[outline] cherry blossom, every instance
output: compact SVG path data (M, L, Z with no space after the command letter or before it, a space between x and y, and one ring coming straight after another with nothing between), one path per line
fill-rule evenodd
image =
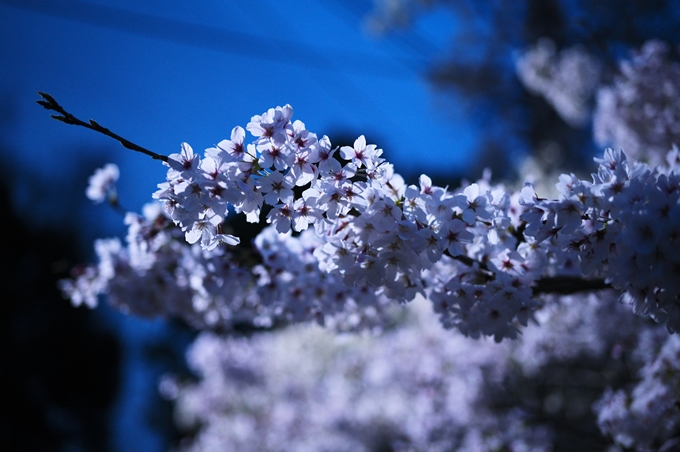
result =
M556 176L554 196L540 193L539 185L493 184L489 175L460 187L437 187L426 174L408 184L382 156L383 151L360 135L351 146L333 147L330 138L310 132L288 104L256 116L200 155L187 143L163 160L168 172L142 213L126 213L127 237L95 241L96 264L75 267L71 278L60 282L60 288L75 306L95 307L101 298L128 315L177 317L202 332L188 357L200 380L190 384L168 376L161 385L166 396L174 400L183 423L198 427L186 450L239 447L245 450L320 450L320 436L336 438L339 450L368 450L378 436L393 450L547 450L553 443L559 423L541 423L531 409L549 411L552 403L572 409L579 405L566 394L513 408L493 400L499 388L517 381L525 390L534 376L550 382L558 363L586 360L604 365L591 373L602 379L585 406L610 444L629 450L673 450L678 440L680 293L680 150L659 138L656 147L608 148L594 161L589 178L570 173ZM644 99L652 81L665 78L671 93L675 65L664 61L665 46L652 42L621 67L621 77L605 92L620 101L624 91ZM539 90L573 125L582 124L586 86L575 87L576 105L553 91L564 76L553 71L575 55L549 53L546 64L553 68ZM656 137L671 116L627 117L620 104L609 114L601 102L599 112L639 142ZM91 176L87 196L98 203L107 198L115 205L116 166L108 165ZM233 214L265 226L249 244L228 233ZM333 337L340 346L328 360L315 355L314 346L329 351L329 331L370 333ZM226 339L231 332L274 330L250 339ZM282 343L294 345L288 362L279 356ZM342 352L342 342L358 349L349 355ZM305 323L300 329L282 327Z
M97 170L89 179L89 183L86 192L87 198L99 204L107 198L113 202L116 202L116 191L115 184L119 177L119 170L117 165L110 163Z

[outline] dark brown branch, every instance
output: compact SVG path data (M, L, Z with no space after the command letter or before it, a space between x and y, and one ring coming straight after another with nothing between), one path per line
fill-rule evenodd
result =
M51 111L56 111L59 115L50 115L55 119L68 124L80 126L99 132L116 140L125 148L148 155L154 159L168 162L168 157L162 154L158 154L129 141L106 128L100 125L95 121L90 119L88 123L77 118L60 106L56 100L51 95L41 92L37 93L45 100L40 100L36 101L38 104Z
M484 263L475 260L465 255L458 255L454 256L449 253L447 249L443 253L453 259L458 261L469 267L474 267L477 263L480 269L485 271L489 271L488 266Z
M607 283L602 279L585 279L581 277L573 276L556 276L552 277L544 277L536 280L533 289L533 296L551 293L565 295L572 294L580 292L612 289L611 285ZM465 255L452 256L447 250L444 254L470 267L478 266L480 270L487 272L491 272L486 263L477 261Z
M599 290L612 289L611 285L607 283L602 279L584 279L580 277L572 276L556 276L554 277L545 277L537 280L533 289L533 294L536 295L547 293L553 293L565 295L587 291L594 291Z

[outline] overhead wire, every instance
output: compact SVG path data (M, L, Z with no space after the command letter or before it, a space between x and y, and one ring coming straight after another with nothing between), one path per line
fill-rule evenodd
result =
M310 75L311 80L332 97L336 98L350 114L358 108L374 112L377 116L384 108L374 102L361 86L347 76L347 71L332 71L325 79L320 80ZM266 0L259 0L257 11L258 17L255 26L260 27L263 33L267 28L271 28L271 20L275 21L281 29L289 30L287 34L295 36L295 28L280 15L268 18L267 15L276 14L278 4L273 4ZM381 115L383 124L387 124L391 130L399 130L399 125L395 123L383 111ZM248 9L237 2L232 5L238 8L245 17L251 14L253 9ZM337 52L335 56L342 64L343 69L347 67L349 57L340 57ZM365 61L366 64L378 64L374 61Z
M439 47L421 33L416 28L410 27L407 33L400 33L396 32L384 34L381 38L387 40L409 56L408 63L418 68L419 72L425 67L440 50ZM332 8L336 11L338 11L337 16L342 18L348 23L355 24L360 23L365 20L367 12L361 6L361 2L349 2L341 0L329 0L322 3L328 8Z
M377 54L341 51L336 49L326 48L279 37L273 38L252 33L240 32L178 20L80 0L0 0L0 4L41 14L150 37L261 60L335 72L351 72L359 74L401 80L411 80L419 75L409 63ZM354 61L351 66L340 66L336 61ZM271 52L272 46L287 50L280 52Z
M324 48L291 39L267 36L266 29L259 33L243 33L129 10L80 0L62 0L55 2L48 0L0 0L0 4L40 14L148 37L246 57L279 64L290 64L308 69L327 71L327 76L309 78L340 103L345 109L353 111L357 108L374 112L384 118L380 121L387 124L396 131L401 127L392 121L386 114L378 114L383 108L373 102L369 94L364 92L348 75L360 75L402 81L412 81L420 78L419 63L410 64L403 59L398 60L375 54ZM257 14L270 14L273 8L264 8L259 5ZM294 30L289 24L281 29Z

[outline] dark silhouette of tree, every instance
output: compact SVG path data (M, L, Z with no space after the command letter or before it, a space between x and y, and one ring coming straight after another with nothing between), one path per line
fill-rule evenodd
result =
M25 215L20 215L13 209L9 187L3 183L0 187L0 208L4 214L0 227L0 285L3 296L0 305L0 361L4 370L0 373L0 443L5 450L40 451L81 450L86 451L105 451L109 449L108 425L110 416L109 408L114 400L118 387L120 352L116 336L98 323L97 314L92 311L74 308L60 296L56 281L67 276L71 265L79 260L77 231L33 226Z

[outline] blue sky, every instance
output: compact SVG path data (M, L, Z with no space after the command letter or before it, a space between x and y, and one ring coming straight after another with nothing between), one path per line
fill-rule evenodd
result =
M126 205L137 210L163 178L164 171L159 163L121 148L93 132L50 121L47 113L34 104L37 89L52 94L65 108L83 119L92 118L136 143L163 154L176 153L184 140L200 151L228 137L234 125L245 125L251 117L277 105L292 104L296 117L320 135L347 132L354 135L365 134L370 142L378 144L398 169L460 172L473 143L468 125L450 102L439 104L424 76L428 64L445 53L455 23L444 11L427 17L419 25L420 34L427 45L416 52L396 45L394 41L364 34L359 12L348 10L341 1L242 2L210 1L95 1L0 0L2 56L3 61L2 88L18 108L18 118L10 138L21 152L20 163L43 167L45 177L69 165L58 150L83 144L110 146L112 158L121 168L120 195ZM39 149L40 163L35 160Z
M416 24L420 47L406 47L396 41L364 34L361 15L371 9L371 1L346 3L341 0L280 2L269 0L253 2L150 0L143 2L128 0L0 0L0 57L4 67L0 74L0 98L12 119L0 126L0 132L13 155L5 156L20 179L37 174L37 184L59 192L59 183L68 180L78 161L113 161L121 167L119 194L124 206L138 211L165 176L165 168L160 163L123 148L109 138L49 119L49 113L35 104L37 90L52 94L67 110L83 119L93 118L115 132L157 153L176 153L184 140L200 151L228 137L233 126L245 126L251 117L277 105L292 104L296 119L303 120L311 131L333 137L334 133L365 134L370 142L380 145L399 171L461 172L473 147L472 127L451 102L440 102L424 78L428 65L445 54L456 23L444 10L427 16ZM140 364L138 343L162 330L161 324L113 316L128 349L126 374L114 432L117 450L162 450L162 441L142 429L142 394L155 390L155 383ZM95 217L86 217L82 235L86 240L123 232L121 219L100 206ZM104 150L105 156L84 155ZM73 200L55 198L66 205ZM88 181L80 180L83 192ZM48 215L49 210L31 215Z

